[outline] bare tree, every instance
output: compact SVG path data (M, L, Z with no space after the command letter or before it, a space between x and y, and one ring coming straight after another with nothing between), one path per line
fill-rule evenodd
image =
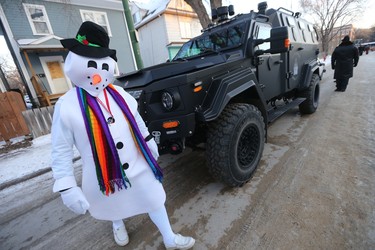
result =
M17 69L8 56L4 55L0 56L0 67L3 75L5 79L2 79L7 88L12 89L19 89L23 91L24 91L24 87L21 78Z
M300 0L300 4L303 10L314 18L315 24L318 28L318 32L321 38L322 44L322 49L324 53L328 53L329 44L335 36L334 32L334 27L343 26L351 23L357 16L361 14L363 8L367 0Z
M210 0L210 3L211 9L215 9L222 6L222 0Z
M369 41L375 41L375 25L374 25L370 28L371 32L370 37L369 36Z
M357 29L355 30L356 38L357 39L362 39L362 42L371 42L372 30L370 29Z
M198 17L199 20L203 28L206 28L211 22L211 20L203 3L203 0L185 0L185 2L191 6L193 10L197 13ZM214 8L221 7L222 5L222 0L210 0L210 3L211 9Z

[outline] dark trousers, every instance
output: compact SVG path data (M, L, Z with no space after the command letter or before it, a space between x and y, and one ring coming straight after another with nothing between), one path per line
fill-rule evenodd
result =
M349 78L346 78L342 79L336 79L336 86L337 90L344 91L346 90L349 80Z

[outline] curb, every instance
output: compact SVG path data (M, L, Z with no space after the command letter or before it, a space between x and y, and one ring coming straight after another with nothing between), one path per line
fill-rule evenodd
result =
M5 182L0 184L0 191L9 187L20 183L36 177L46 173L52 170L51 167L46 167L30 174L8 181ZM79 156L74 158L73 159L73 163L77 161L82 158Z

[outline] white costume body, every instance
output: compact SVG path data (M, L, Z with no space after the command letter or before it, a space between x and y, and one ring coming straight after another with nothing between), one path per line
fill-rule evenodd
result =
M72 161L73 153L73 145L75 145L81 155L82 163L82 190L90 206L89 211L94 218L102 220L118 220L136 215L153 211L158 209L164 205L166 197L162 184L156 179L154 174L142 154L138 150L131 135L128 124L123 113L119 107L114 101L111 95L107 92L110 109L116 122L108 126L118 152L121 164L129 164L125 172L131 184L127 189L116 190L114 193L107 196L100 191L96 174L95 165L89 140L86 130L75 87L60 98L55 106L52 130L52 163L53 175L55 179L53 190L55 192L76 186L76 181L74 174ZM148 136L149 132L137 110L137 101L120 87L115 86L117 90L123 97L136 120L139 128L144 138ZM156 142L152 139L147 143L154 156L158 156ZM97 96L104 104L106 103L103 91L99 91ZM100 105L102 111L106 120L110 115L108 111Z

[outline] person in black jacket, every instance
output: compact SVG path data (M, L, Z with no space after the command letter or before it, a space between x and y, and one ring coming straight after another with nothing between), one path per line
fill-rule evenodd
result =
M359 53L357 48L353 44L350 40L349 36L345 36L339 46L336 47L332 55L331 60L331 65L333 70L335 70L334 75L334 79L336 79L336 91L344 92L346 90L349 80L349 78L353 77L353 67L357 66L359 58Z

